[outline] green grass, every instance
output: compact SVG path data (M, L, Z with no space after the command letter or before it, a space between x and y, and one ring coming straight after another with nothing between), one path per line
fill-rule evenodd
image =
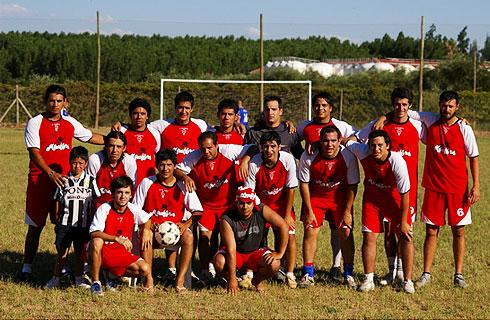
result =
M222 289L212 289L199 292L190 292L183 297L159 288L152 296L127 288L94 300L88 291L71 288L64 290L44 291L38 288L47 281L51 275L55 252L53 227L49 224L42 235L39 252L34 265L37 286L18 285L12 280L22 263L23 244L26 227L23 222L28 159L23 142L22 129L0 129L0 229L2 233L0 244L0 317L11 318L214 318L490 318L490 294L487 286L490 282L490 250L486 247L488 231L490 227L490 189L486 183L489 179L490 169L485 163L490 153L490 136L479 135L481 178L481 201L472 208L474 223L466 229L467 249L465 264L465 274L471 288L465 290L459 290L452 287L453 264L450 228L442 228L433 269L434 282L429 286L411 296L391 289L377 287L375 291L367 294L351 291L346 288L323 283L306 290L293 290L269 283L267 292L260 294L249 291L240 291L236 298L222 294ZM331 261L327 229L321 233L316 263L318 268L328 271ZM414 275L418 276L422 270L422 246L424 234L424 225L415 223L415 243L416 251ZM356 270L360 278L362 272L360 227L360 195L355 204L356 224L355 234L356 248ZM386 271L386 259L382 251L382 241L381 236L378 242L377 275L383 275ZM302 264L301 249L297 261L298 269ZM302 242L302 227L299 227L298 242ZM156 266L162 266L162 259L158 258ZM299 202L297 198L295 208L299 213ZM89 150L93 152L98 149L90 145Z

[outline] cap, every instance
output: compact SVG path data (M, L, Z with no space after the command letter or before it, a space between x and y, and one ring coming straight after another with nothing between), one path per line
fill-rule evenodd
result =
M238 187L236 194L236 199L245 202L254 202L256 199L256 195L252 188L248 187Z

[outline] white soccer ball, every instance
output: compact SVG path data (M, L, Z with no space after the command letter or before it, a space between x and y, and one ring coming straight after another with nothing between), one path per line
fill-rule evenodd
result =
M171 246L175 245L179 242L180 238L180 230L178 226L174 223L170 221L166 221L159 225L158 232L160 234L161 240L163 245Z

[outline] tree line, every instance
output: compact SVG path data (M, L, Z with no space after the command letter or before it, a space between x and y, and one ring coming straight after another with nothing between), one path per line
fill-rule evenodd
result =
M243 37L225 36L221 37L193 36L171 37L156 35L150 36L128 35L107 35L101 37L102 54L101 69L101 77L103 81L124 83L150 81L165 77L193 78L204 77L210 78L249 73L260 66L259 49L259 41ZM96 47L96 38L94 34L85 33L79 34L59 34L32 32L1 32L0 37L0 81L4 83L17 81L36 82L41 77L48 77L54 81L63 82L67 80L95 81ZM419 58L420 39L406 36L401 31L395 39L386 34L380 38L358 44L332 37L312 36L305 39L300 38L271 40L265 40L265 61L278 56L294 56L321 61L334 58L363 58L376 57ZM460 31L456 39L448 38L437 33L437 28L432 24L425 36L425 59L445 59L457 55L469 55L477 47L467 36L467 27ZM478 52L482 59L490 60L490 38L487 37L484 47Z

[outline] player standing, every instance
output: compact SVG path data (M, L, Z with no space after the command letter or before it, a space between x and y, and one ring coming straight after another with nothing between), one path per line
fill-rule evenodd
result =
M362 205L362 221L363 241L362 252L364 271L366 278L359 288L360 291L369 291L374 290L375 286L373 281L376 257L376 243L378 235L383 232L383 219L389 220L391 228L395 229L398 237L403 267L404 276L403 289L406 293L414 293L415 289L412 280L413 258L413 247L412 220L409 214L409 199L410 183L407 166L405 161L400 153L390 151L391 145L391 139L385 131L375 130L368 135L368 145L352 141L348 141L346 145L348 149L358 157L364 170L364 191Z
M285 268L280 271L285 276L287 285L292 288L296 288L297 284L294 269L297 251L297 247L295 233L295 216L293 207L294 201L294 190L298 185L298 181L296 175L296 165L294 157L290 154L284 151L280 151L281 139L278 133L274 131L270 131L262 134L260 141L261 152L253 157L249 164L249 172L248 177L245 182L245 186L252 188L262 202L281 216L287 222L289 229L289 237L284 261L282 261ZM279 251L279 242L275 242L275 250ZM275 234L277 240L279 235Z
M81 125L77 120L70 116L64 117L61 112L67 104L67 97L66 90L58 85L49 85L44 95L44 102L46 106L46 110L28 121L25 130L25 142L30 158L27 190L26 195L26 209L25 222L28 226L25 242L23 264L19 277L20 281L32 280L32 264L38 249L40 236L45 224L48 213L52 211L55 203L54 194L56 187L62 187L70 168L69 161L69 154L72 148L73 137L81 141L96 144L103 144L103 136L92 132Z
M303 255L304 265L303 269L304 275L299 286L305 288L314 285L314 261L317 245L318 234L324 218L337 230L339 230L341 250L344 262L344 282L353 287L357 286L353 277L354 257L354 241L352 232L353 226L353 204L359 181L359 169L357 160L353 154L344 147L340 145L341 133L337 126L329 125L321 129L318 150L311 154L305 151L301 157L298 174L302 199L302 220L304 224Z
M422 121L427 128L426 154L422 184L425 189L424 200L422 207L421 220L426 223L426 234L424 244L424 272L416 283L417 287L422 287L429 283L432 278L430 273L436 249L436 245L440 227L446 223L445 213L447 210L447 222L451 226L453 237L453 249L455 268L454 285L463 289L468 286L463 276L463 266L465 245L464 226L472 223L470 205L480 200L480 187L478 158L479 154L475 136L472 128L463 122L456 114L459 109L459 96L457 92L451 91L443 91L439 98L439 114L409 111L409 115ZM473 185L469 190L466 158L468 156Z
M213 127L218 138L218 143L222 145L226 144L230 144L243 145L244 139L244 135L240 134L237 129L236 123L238 116L238 105L236 101L231 99L223 99L218 105L218 109L217 114L220 124L221 125Z

